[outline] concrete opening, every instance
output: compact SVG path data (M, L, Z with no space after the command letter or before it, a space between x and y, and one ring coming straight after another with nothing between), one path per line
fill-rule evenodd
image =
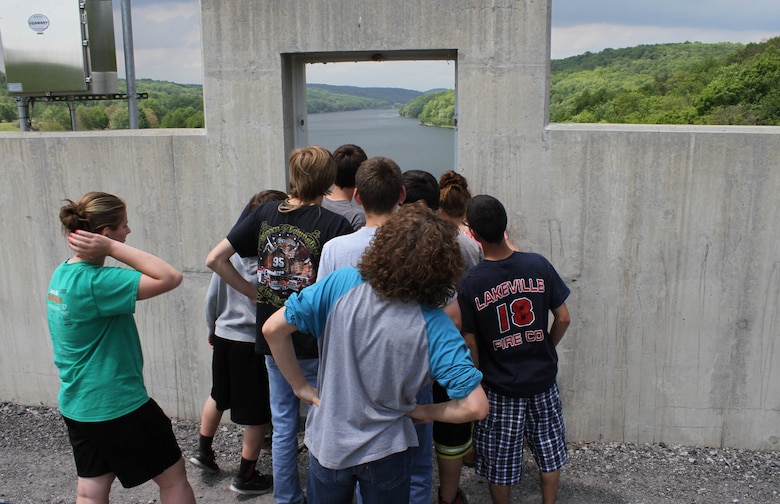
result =
M285 139L285 156L288 156L292 149L309 144L309 120L307 112L306 83L306 66L312 64L404 61L445 61L452 62L454 76L453 83L456 99L456 118L457 116L457 51L453 49L442 50L400 51L320 52L308 53L282 54L282 69ZM455 128L452 145L447 154L447 169L455 169L457 165L457 128ZM426 169L425 166L398 161L402 169ZM389 152L373 152L367 148L368 155L385 155L392 158L393 154ZM430 171L437 177L446 169L437 168ZM348 139L341 143L360 143ZM407 155L414 156L413 152Z

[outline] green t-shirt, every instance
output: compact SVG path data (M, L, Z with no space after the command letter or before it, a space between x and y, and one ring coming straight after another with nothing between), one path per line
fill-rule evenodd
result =
M141 273L135 270L115 267L106 267L86 262L68 263L64 262L55 270L50 283L47 300L48 322L54 350L54 362L58 369L61 382L59 397L60 412L67 418L83 422L99 422L117 418L133 411L149 400L142 374L143 358L134 316L137 294Z

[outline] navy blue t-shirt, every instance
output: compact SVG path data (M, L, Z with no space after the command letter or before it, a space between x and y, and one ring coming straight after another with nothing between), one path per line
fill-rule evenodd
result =
M483 383L495 392L512 397L527 397L547 391L556 381L558 356L554 345L549 336L549 310L560 307L571 292L551 264L542 255L515 251L510 257L499 261L484 260L467 271L459 283L458 298L462 316L462 330L476 335L480 368L484 376Z
M316 280L320 257L323 245L332 238L353 232L351 224L342 216L316 205L303 206L288 212L279 212L281 202L271 202L259 206L229 232L227 239L241 257L258 256L257 287L257 328L256 353L271 355L270 350L262 334L262 325L285 301L293 292L298 292ZM297 357L304 358L317 358L318 352L316 340L312 336L297 332L292 335Z

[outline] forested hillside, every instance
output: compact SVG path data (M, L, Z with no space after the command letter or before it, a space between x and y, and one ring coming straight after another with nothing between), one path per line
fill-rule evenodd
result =
M139 127L144 128L203 128L204 124L202 86L198 85L186 85L147 79L138 79L136 85L138 93L148 93L148 99L138 100L139 114ZM126 100L77 102L75 113L78 130L125 129L129 127L128 105ZM31 108L32 126L35 131L58 131L71 130L70 112L66 103L36 101ZM8 95L6 87L6 76L0 71L0 119L4 124L0 125L3 130L18 129L17 107L14 98ZM119 80L120 93L126 93L125 81Z
M692 43L647 45L582 55L552 62L550 122L598 122L664 124L707 124L780 125L780 36L765 42L745 45L725 43L717 44Z
M398 111L401 116L419 119L420 123L428 125L444 127L455 127L455 107L454 90L447 90L427 93L410 101L402 106Z
M745 45L733 43L706 44L693 42L673 44L643 45L622 49L607 49L598 53L589 53L551 62L550 122L730 125L780 125L780 36L764 42ZM422 116L423 112L444 95L429 93L406 104L401 109L401 114L416 117L421 113L421 123L435 124L430 115ZM446 104L440 102L431 113L446 110ZM447 118L434 116L447 125Z
M203 128L204 123L202 85L183 85L170 82L139 79L136 84L138 93L148 93L148 99L139 100L139 127L144 128ZM307 108L309 113L392 108L423 94L418 91L396 88L363 88L351 86L334 86L310 83L307 87ZM104 101L78 102L76 106L77 130L121 129L130 127L126 100ZM70 112L66 103L61 102L49 103L38 100L31 109L33 130L44 131L71 130ZM17 107L13 97L9 96L6 89L6 76L0 71L0 130L18 130ZM124 93L126 89L124 80L119 81L120 92Z
M386 108L397 107L423 94L422 92L418 91L400 88L373 87L340 86L314 83L309 83L307 86L307 100L311 101L313 96L318 95L322 96L319 91L336 95L350 96L372 100L376 103L384 105L376 108ZM317 111L313 111L309 107L309 113L314 113Z

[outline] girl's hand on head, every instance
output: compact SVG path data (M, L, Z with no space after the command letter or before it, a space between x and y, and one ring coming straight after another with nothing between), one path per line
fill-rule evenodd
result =
M99 258L103 258L110 255L110 251L113 240L103 235L82 230L77 230L68 235L68 247L75 252L76 256L82 259L90 260Z

